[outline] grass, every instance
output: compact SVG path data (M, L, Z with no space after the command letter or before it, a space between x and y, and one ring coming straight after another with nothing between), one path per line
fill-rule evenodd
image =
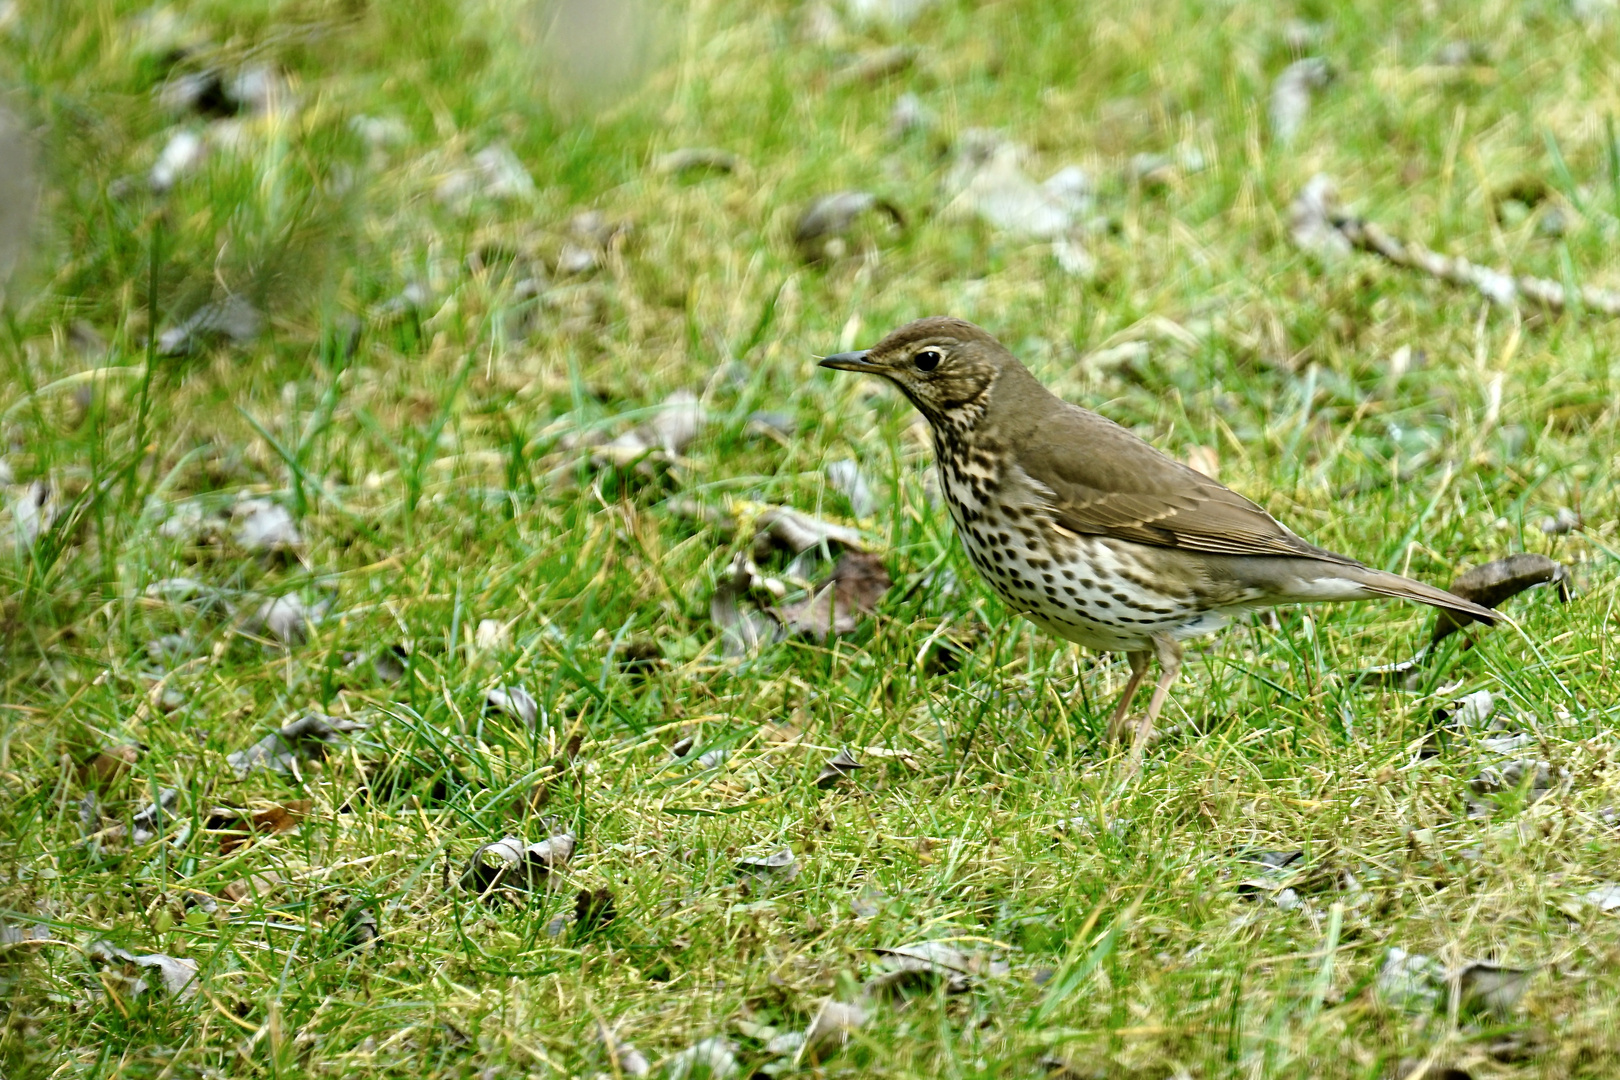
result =
M1322 267L1288 244L1285 206L1312 173L1330 171L1358 210L1404 236L1516 271L1612 287L1620 208L1616 18L1582 23L1564 3L1232 5L941 1L904 29L875 23L817 42L805 5L704 0L650 15L644 80L593 106L549 85L534 14L505 3L24 3L0 17L0 65L39 148L42 200L0 337L5 458L17 484L47 481L58 513L37 542L0 549L0 904L6 925L50 940L0 946L0 1067L8 1077L614 1076L599 1024L658 1062L714 1034L732 1039L747 1075L1032 1076L1061 1059L1070 1076L1386 1077L1403 1058L1482 1075L1608 1076L1620 1057L1620 930L1580 896L1620 875L1612 720L1616 425L1613 321L1514 313L1360 256ZM1388 603L1294 612L1235 627L1191 657L1145 771L1129 783L1098 736L1125 669L1042 637L985 594L926 488L929 453L903 400L813 365L915 316L948 312L981 321L1055 387L1180 454L1213 448L1223 476L1314 542L1432 581L1515 550L1543 551L1573 566L1576 602L1530 592L1506 605L1518 624L1441 655L1416 693L1355 685L1356 671L1409 657L1426 638L1426 613ZM714 581L751 538L676 512L685 497L746 523L762 503L851 520L823 467L854 456L882 498L866 527L898 585L855 635L723 659L708 608ZM944 215L949 143L967 127L998 127L1032 147L1032 176L1080 162L1100 181L1093 279L1066 276L1048 250ZM182 45L181 70L273 64L297 105L249 118L164 196L144 183L176 120L152 95ZM805 1028L827 997L853 1001L884 946L947 940L984 961L967 991L877 1007L847 1049L817 1066L767 1052L772 1035ZM1404 1003L1375 982L1392 946L1456 967L1480 959L1536 971L1512 1009L1478 1018L1441 985L1434 1005ZM580 844L556 888L491 902L455 884L480 844L566 827ZM664 471L593 467L578 434L624 432L678 388L700 393L710 422ZM906 211L904 231L858 228L850 258L806 267L790 241L795 214L818 193L870 189ZM310 710L367 722L365 733L296 774L235 774L225 758ZM292 511L305 544L285 559L242 551L227 523L200 540L161 532L177 505L226 510L251 493ZM1290 148L1268 139L1265 96L1304 34L1337 71ZM229 290L269 314L262 337L166 359L147 342ZM137 994L86 954L94 940L197 962L200 994ZM536 181L534 196L447 204L435 194L476 152L508 146ZM1493 753L1478 732L1418 755L1437 706L1484 688L1522 747ZM630 226L583 275L557 274L573 214L589 208ZM300 646L279 648L247 616L286 593L333 605ZM1552 795L1509 787L1470 812L1469 781L1513 756L1550 764ZM651 163L671 149L713 146L738 155L734 173L662 174ZM304 808L296 829L233 837L214 809ZM918 48L914 64L874 83L837 76L850 61L896 43ZM1159 187L1123 179L1133 154L1201 155ZM538 701L537 725L481 708L493 685L523 684ZM891 138L888 115L905 91L938 116L935 130ZM792 881L751 880L737 860L788 847L801 868ZM130 819L163 788L179 792L158 836L134 843ZM182 575L218 591L215 605L154 600L147 586ZM814 784L825 760L847 745L865 767L829 792ZM1267 879L1242 852L1297 849L1303 871ZM1433 57L1457 39L1484 43L1488 64L1444 70ZM573 921L578 891L611 892L615 918ZM793 434L764 438L746 422L757 409L791 414ZM83 763L130 743L135 761L99 781ZM925 662L942 633L970 641L953 670ZM725 758L708 770L669 755L685 737ZM1535 527L1563 507L1586 523L1565 537ZM398 645L404 677L386 682L370 660ZM281 879L234 903L221 892L265 873ZM355 117L392 121L394 135L371 146Z

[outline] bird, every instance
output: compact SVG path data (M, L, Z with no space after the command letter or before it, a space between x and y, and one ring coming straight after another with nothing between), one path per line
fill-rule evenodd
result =
M963 319L934 315L901 326L869 349L824 356L820 367L880 376L894 384L929 423L942 495L962 544L979 574L1006 605L1052 635L1098 652L1125 653L1131 674L1108 723L1107 738L1116 743L1133 727L1132 761L1139 762L1182 666L1183 641L1215 632L1246 610L1288 604L1400 597L1490 625L1501 615L1459 596L1308 543L1256 503L1167 455L1123 426L1053 394L992 334ZM1145 714L1129 723L1131 705L1155 657L1161 668Z

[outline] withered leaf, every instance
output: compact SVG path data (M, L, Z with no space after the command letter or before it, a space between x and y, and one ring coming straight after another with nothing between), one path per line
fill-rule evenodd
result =
M759 583L758 570L743 552L738 552L718 581L710 602L710 619L721 631L723 655L729 658L743 657L762 645L775 641L781 632L777 621L759 609L748 597Z
M178 789L161 789L156 799L148 802L131 819L131 841L136 844L145 843L159 835L163 830L167 819L173 812L178 800L179 793Z
M802 1059L813 1065L833 1056L847 1046L853 1033L862 1027L868 1019L868 1010L860 1002L848 1003L829 999L824 1000L805 1033L801 1053Z
M274 872L266 872L248 876L229 883L221 889L220 894L222 898L232 903L238 903L251 898L265 898L283 882L282 876Z
M296 827L311 810L312 801L305 799L276 804L255 810L224 807L214 809L208 817L206 826L210 831L220 831L220 854L227 854L248 842L253 833L276 833L288 831Z
M604 1024L599 1024L597 1030L598 1039L607 1053L611 1062L623 1076L634 1077L644 1077L651 1074L651 1066L647 1059L639 1050L629 1043L619 1039L616 1031Z
M942 985L950 993L959 993L968 989L974 966L972 959L961 951L945 943L928 941L890 948L877 948L873 950L883 960L883 969L864 984L866 992L875 997L896 997L915 992L929 992Z
M797 877L800 867L797 860L791 849L783 848L770 854L746 856L738 861L737 868L739 873L762 877L768 877L783 881L790 881Z
M541 842L525 845L520 838L510 836L483 845L476 850L460 880L462 888L485 895L496 889L515 891L530 891L546 885L552 873L564 869L575 849L576 839L571 832L560 832Z
M1535 969L1517 969L1486 962L1475 962L1464 966L1456 973L1460 988L1461 1007L1464 1012L1487 1012L1504 1019L1511 1014L1524 994Z
M663 1062L660 1072L664 1080L731 1080L742 1072L733 1048L729 1041L720 1036L713 1036L684 1049Z
M127 774L130 768L138 759L142 748L134 744L123 744L99 751L80 764L77 777L84 786L94 788L105 788Z
M1488 608L1495 608L1504 601L1534 586L1550 583L1556 585L1560 602L1568 602L1572 593L1568 567L1546 556L1533 553L1518 553L1467 570L1451 581L1450 592ZM1437 642L1476 619L1440 610L1431 637L1431 642Z
M793 239L801 257L808 262L819 262L837 258L846 253L844 237L858 216L872 210L881 211L899 228L905 227L904 214L892 203L867 191L849 190L818 197L802 213L794 227Z
M861 616L874 614L878 605L893 583L879 556L864 552L846 551L840 555L829 578L808 599L776 608L775 613L789 633L805 633L820 643L832 635L853 632Z
M87 958L107 969L108 973L121 981L125 991L132 996L140 996L152 986L141 973L143 969L157 975L164 992L185 999L195 996L198 988L198 966L196 961L186 958L176 958L163 954L136 955L103 941L96 941L86 949Z
M302 546L303 540L290 512L284 507L268 499L259 498L244 501L237 506L234 513L237 520L235 536L237 545L248 552L263 554L294 551Z
M576 894L575 913L575 932L579 934L590 933L605 926L616 918L617 914L614 894L605 887L594 890L581 890Z
M757 520L756 555L763 541L768 545L773 543L795 554L826 544L840 546L857 550L865 550L865 539L857 529L825 521L800 512L780 507L773 507L760 514Z
M367 729L367 723L316 713L311 713L282 727L245 750L234 752L226 758L240 780L258 768L284 773L295 773L301 761L324 756L327 750L342 744L347 734Z
M526 726L533 727L540 714L539 704L528 691L520 685L502 685L492 688L486 695L486 710L498 711L518 720Z
M841 780L851 776L854 771L863 767L854 757L847 748L843 748L831 759L825 765L815 781L817 787L823 790L831 789Z
M681 148L661 155L653 161L653 170L660 174L679 175L703 171L729 173L738 169L741 163L736 155L724 150L713 148Z
M878 508L878 501L857 462L852 459L841 459L829 463L826 467L826 473L829 483L849 500L851 509L857 518L869 518Z

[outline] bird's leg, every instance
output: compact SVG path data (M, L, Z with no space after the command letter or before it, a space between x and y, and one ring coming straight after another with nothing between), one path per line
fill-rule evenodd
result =
M1151 697L1147 713L1138 723L1132 750L1133 761L1140 761L1171 687L1178 678L1182 664L1182 649L1180 644L1167 635L1155 635L1153 639L1154 650L1160 665L1160 674ZM1141 654L1144 658L1142 666L1146 666L1145 654Z
M1111 717L1107 732L1107 741L1113 742L1118 740L1130 711L1131 703L1147 672L1151 656L1148 651L1133 651L1126 654L1131 669L1131 673L1125 689Z

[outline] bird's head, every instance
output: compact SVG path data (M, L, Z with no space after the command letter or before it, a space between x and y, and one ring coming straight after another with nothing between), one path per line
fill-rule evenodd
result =
M931 317L914 321L890 333L870 349L827 356L819 362L821 367L879 375L894 383L932 424L962 418L963 411L980 412L1004 367L1018 362L988 333L972 323L950 317Z

